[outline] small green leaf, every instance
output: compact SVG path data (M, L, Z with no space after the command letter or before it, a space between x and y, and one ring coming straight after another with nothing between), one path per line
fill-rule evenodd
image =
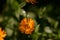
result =
M54 25L55 28L57 28L59 23L57 20Z
M18 20L21 18L19 18L21 14L22 16L26 17L26 11L22 9L19 8L19 9L14 12L14 14Z
M24 7L26 4L26 2L22 2L20 5L20 8Z
M14 31L9 28L5 27L5 30L7 34L7 36L12 36L13 32Z
M36 33L37 31L38 33L39 27L41 25L37 25L37 27L36 27L34 32Z

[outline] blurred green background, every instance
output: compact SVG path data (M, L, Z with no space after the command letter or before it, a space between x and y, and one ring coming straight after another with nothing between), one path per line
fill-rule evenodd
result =
M5 40L60 40L60 5L58 0L37 0L38 3L34 4L28 3L24 0L0 0L0 27L1 27L6 31L7 35L5 38ZM33 19L34 19L35 23L35 28L34 32L30 35L23 34L18 30L19 24L24 17L29 17Z

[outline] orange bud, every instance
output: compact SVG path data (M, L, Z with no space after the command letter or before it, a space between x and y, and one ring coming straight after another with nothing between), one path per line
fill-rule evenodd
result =
M19 29L22 33L28 34L31 34L34 30L34 20L30 18L25 18L23 19L22 20L20 24Z
M28 3L34 4L37 3L36 0L24 0Z
M6 32L4 30L3 31L1 27L0 30L0 40L4 40L5 36L6 36Z

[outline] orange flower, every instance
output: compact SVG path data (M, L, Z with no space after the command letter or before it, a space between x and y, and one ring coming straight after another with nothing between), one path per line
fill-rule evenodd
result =
M0 30L0 40L4 40L5 36L6 36L6 32L4 30L3 31L1 27Z
M21 22L19 28L19 30L23 33L27 34L31 34L34 30L34 20L30 18L24 18Z
M28 3L35 4L36 2L36 0L24 0Z

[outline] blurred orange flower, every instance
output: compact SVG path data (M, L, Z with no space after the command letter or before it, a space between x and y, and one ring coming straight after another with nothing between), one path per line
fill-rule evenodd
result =
M6 36L6 32L4 30L3 31L1 27L0 30L0 40L4 40L5 36Z
M28 3L34 4L37 3L36 0L24 0Z
M24 18L21 22L19 28L19 30L23 33L27 34L31 34L34 30L34 20L30 18Z

